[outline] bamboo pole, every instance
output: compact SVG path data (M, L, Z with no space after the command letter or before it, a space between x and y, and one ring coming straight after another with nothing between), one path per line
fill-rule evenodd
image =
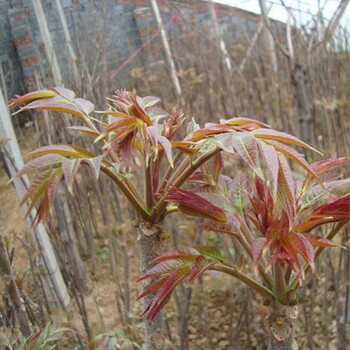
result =
M50 286L53 294L64 307L68 305L70 300L67 288L62 276L49 236L45 228L41 223L33 230L48 273L50 281ZM3 145L5 162L11 177L14 177L19 169L23 168L24 164L13 127L9 112L4 99L1 88L0 91L0 138L8 141ZM25 176L20 179L15 179L13 183L20 201L23 197L29 184L29 180L27 176ZM33 210L28 217L27 221L30 226L36 215L35 210ZM22 209L26 213L27 206L23 204Z
M180 98L182 94L180 83L177 74L175 64L171 51L170 47L165 30L163 25L161 16L157 2L157 0L150 0L150 4L159 30L161 38L166 61L168 65L170 73L171 80L172 80L177 97Z
M215 7L213 0L209 0L209 8L213 23L213 27L216 38L218 40L222 54L224 66L229 70L231 70L232 66L230 58L227 50L225 42L222 37L217 17Z
M62 86L63 82L55 51L52 41L43 9L41 1L36 0L32 0L32 3L34 10L39 26L40 31L44 42L46 51L51 68L54 82L55 86Z

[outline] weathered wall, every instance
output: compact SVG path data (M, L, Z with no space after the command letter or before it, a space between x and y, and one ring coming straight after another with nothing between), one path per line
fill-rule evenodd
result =
M11 10L12 6L16 6L22 1L13 1L11 2L7 0L0 0L0 84L1 82L1 70L2 70L6 88L8 89L3 89L3 91L7 92L7 97L13 96L14 94L23 92L23 82L24 81L18 54L13 41L8 13L9 10Z

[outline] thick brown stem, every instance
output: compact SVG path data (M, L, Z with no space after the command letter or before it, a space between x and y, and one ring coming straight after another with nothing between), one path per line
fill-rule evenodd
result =
M297 316L297 305L282 305L275 300L270 306L270 310L269 314L266 319L266 325L267 331L269 338L269 350L297 350L298 346L295 339L295 324Z
M143 222L139 224L139 234L138 241L140 253L140 263L141 273L144 273L152 267L151 261L161 253L161 227L148 222ZM153 321L145 321L146 339L146 350L159 350L163 349L165 338L165 325L162 313L161 311ZM144 308L146 308L151 302L154 297L154 294L150 294L144 298Z

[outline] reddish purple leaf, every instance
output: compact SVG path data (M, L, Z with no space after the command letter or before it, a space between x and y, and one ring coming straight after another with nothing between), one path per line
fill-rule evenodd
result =
M143 298L148 295L153 293L160 289L164 284L168 276L167 276L159 278L155 281L150 283L145 289L136 299L137 300L139 300Z
M279 154L278 155L280 167L279 165L279 173L278 180L279 184L278 189L278 196L280 200L282 206L288 216L290 224L292 224L295 217L296 210L295 195L295 182L293 178L291 170L287 161L283 155Z
M72 145L57 144L57 145L44 146L37 149L27 154L26 157L37 157L42 155L53 154L57 154L63 156L69 156L75 158L87 157L90 158L95 156L93 153L81 147Z
M73 100L75 96L75 95L74 91L71 90L66 88L60 87L49 88L52 90L56 92L60 95L66 99L70 101L74 101Z
M287 239L293 247L294 250L297 251L310 266L313 270L315 268L314 263L314 250L311 244L308 239L301 234L297 233L291 233Z
M189 139L190 141L194 141L195 142L206 138L217 134L225 133L231 131L232 131L233 127L223 124L211 124L211 126L203 129L200 129L194 132Z
M256 137L260 139L267 140L273 140L285 143L289 143L292 144L306 148L313 150L319 153L318 151L304 142L293 136L284 132L280 132L275 130L269 129L257 129L251 132Z
M312 246L317 247L339 247L341 246L337 244L324 237L319 234L303 233L303 237L304 236L308 239Z
M337 167L343 166L344 165L348 162L348 158L342 157L344 158L334 158L326 160L319 161L311 164L312 169L319 175L329 171Z
M61 163L64 158L60 155L56 154L47 154L42 156L41 156L32 160L24 165L24 166L16 175L16 177L20 177L26 174L40 169L46 167Z
M146 279L155 277L164 274L168 273L184 265L184 264L185 263L178 259L167 259L167 260L159 262L149 270L137 279L138 282Z
M238 236L239 231L240 227L240 224L238 219L231 215L227 215L227 221L224 223L217 222L215 221L211 221L197 224L196 226L201 229L206 230L223 233L235 236Z
M45 89L46 90L40 90L29 93L22 96L16 96L16 98L12 100L9 106L11 108L19 106L35 100L48 98L53 97L56 95L53 91Z
M251 248L254 264L257 265L262 256L264 247L266 242L264 238L260 238L258 239L254 239L251 244Z
M218 221L225 222L227 218L225 213L222 209L206 200L200 196L192 192L173 187L167 196L167 201L175 202L178 206L180 210L190 215L204 217Z
M151 321L155 318L168 301L172 292L175 288L187 275L190 270L190 266L182 266L170 273L169 277L166 280L161 290L157 294L153 300L144 312L144 315L147 311L147 320Z
M88 115L95 109L95 105L91 102L82 98L75 98L73 102L78 108L81 111L85 114Z
M171 167L173 167L174 166L173 162L172 149L172 145L168 139L163 136L159 136L159 138L158 140L164 151L166 155L168 161Z
M316 178L318 178L318 176L307 161L305 160L304 155L301 154L296 151L292 148L280 142L276 141L269 141L268 143L275 147L275 149L296 163L302 167L309 173Z
M303 223L297 225L296 230L299 232L309 232L317 226L329 223L336 222L344 220L350 220L350 194L333 201L320 206L313 211Z
M99 155L99 156L92 158L88 158L87 160L89 165L93 172L96 179L96 180L99 178L100 170L103 158L103 155Z
M81 159L80 158L76 159L72 159L64 158L62 162L62 169L66 184L69 191L72 192L72 188L76 173L81 163Z
M81 118L82 118L82 113L76 106L71 103L67 102L65 99L60 96L56 96L52 97L43 99L39 99L29 103L20 109L23 110L37 109L42 110L51 110L53 111L65 113L77 116Z
M261 150L264 157L264 160L266 164L272 180L273 197L276 198L278 183L279 163L278 156L277 152L273 146L264 143L260 143Z
M237 118L233 118L228 120L221 120L220 122L228 125L237 126L241 127L248 131L263 127L269 127L268 125L256 120L248 118L238 117Z
M259 166L259 155L258 144L255 138L251 133L247 132L238 132L233 134L232 140L232 144L234 149L239 155L256 174L261 177L262 175L261 170Z
M157 104L161 101L160 98L153 96L147 96L142 98L142 101L145 109L152 107Z

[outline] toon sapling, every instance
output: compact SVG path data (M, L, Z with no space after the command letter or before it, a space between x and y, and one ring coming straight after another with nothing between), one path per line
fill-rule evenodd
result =
M73 115L79 123L69 128L73 131L91 136L91 145L100 144L99 152L93 152L78 145L64 144L44 146L27 154L28 162L17 175L34 174L33 180L22 202L29 202L28 214L32 208L37 207L37 214L34 224L48 220L59 181L64 180L69 190L73 191L77 171L83 166L90 167L97 180L102 172L115 184L138 214L134 224L137 231L140 250L141 272L145 273L152 268L154 259L161 259L164 220L170 213L179 212L214 220L216 224L229 225L232 215L213 202L186 188L186 184L195 181L196 177L206 176L206 181L214 188L218 187L222 166L222 153L241 157L250 169L260 177L264 177L263 168L270 171L272 191L274 195L290 182L290 175L288 171L287 158L299 165L308 172L310 179L318 178L318 174L292 146L312 148L294 136L273 130L259 121L246 118L233 118L214 123L207 123L202 129L194 120L187 125L187 135L182 138L179 132L185 120L182 112L175 108L169 113L158 107L159 99L152 96L140 98L135 92L117 91L109 100L108 110L96 111L92 102L76 97L74 91L56 87L33 92L15 98L10 104L11 108L19 107L19 111L30 110L48 110ZM152 316L146 323L146 339L147 349L162 349L165 337L164 326L160 312L161 307L147 309ZM196 278L206 266L218 268L216 250L210 252L199 247L195 253L196 269L182 269L180 274L189 274L191 280ZM261 285L245 274L239 278L251 281L266 297L272 293L268 287ZM146 307L153 301L157 289L154 284L144 295ZM168 294L161 297L162 307L167 300ZM287 206L286 213L289 220L292 214ZM178 280L181 275L173 275ZM287 191L284 196L292 195Z
M256 163L260 170L255 172L254 176L238 175L232 178L220 174L215 184L203 181L209 175L205 172L196 174L197 186L188 191L199 197L224 208L227 218L225 222L209 220L198 224L199 228L232 236L239 244L232 247L239 250L239 258L232 263L226 258L218 247L213 246L189 247L162 254L153 260L154 266L139 278L142 280L153 278L139 298L156 293L154 298L144 311L148 320L152 320L165 305L176 286L185 280L191 283L208 270L219 271L238 279L250 287L263 298L270 311L265 321L265 325L271 349L297 349L295 334L295 323L298 313L297 291L310 273L314 273L316 262L325 248L340 246L332 241L335 236L350 219L350 193L339 198L332 192L350 183L350 179L340 179L335 169L348 161L344 158L332 159L314 163L306 167L307 172L293 173L283 154L278 154L274 149L270 149L278 166L275 177L271 176L275 168L271 166L264 169L268 176L263 180L260 165ZM326 225L327 233L323 235L320 228Z

